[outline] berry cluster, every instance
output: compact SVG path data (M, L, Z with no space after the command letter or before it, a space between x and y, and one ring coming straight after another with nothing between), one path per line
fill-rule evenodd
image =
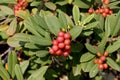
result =
M28 5L28 3L24 0L17 0L18 4L14 6L14 13L16 17L16 12L20 10L25 10Z
M98 64L98 68L99 70L103 70L108 68L108 64L106 62L106 57L108 56L108 52L106 50L103 56L100 52L97 52L97 55L99 58L94 59L94 63L97 64Z
M61 31L58 33L58 37L57 38L53 40L52 44L53 44L51 48L49 49L49 53L53 55L59 56L63 56L67 57L69 55L71 46L70 47L71 42L70 38L71 40L71 36L70 33L66 32L66 33Z
M113 12L113 10L106 6L111 2L108 0L103 0L103 2L104 6L101 8L95 10L96 15L97 14L102 14L103 17L107 17L107 16L112 14ZM91 14L94 12L94 9L93 8L89 8L88 13Z

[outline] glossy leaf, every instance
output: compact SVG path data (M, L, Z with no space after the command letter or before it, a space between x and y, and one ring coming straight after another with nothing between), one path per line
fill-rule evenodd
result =
M41 51L34 52L36 53L36 56L41 57L46 57L44 56L48 55L49 52L45 50L41 50Z
M0 64L0 77L4 80L9 80L10 78L9 74L8 73L3 66L3 65Z
M88 53L85 53L81 56L80 61L81 62L85 62L89 61L95 57L96 56L91 53L87 52Z
M87 62L82 62L81 65L83 71L86 72L90 72L90 71L94 65L94 61L92 60Z
M17 21L15 17L12 22L11 21L9 28L8 26L7 34L9 35L13 35L16 31L17 25Z
M57 17L53 16L47 16L46 15L45 20L49 29L53 34L57 36L58 32L59 32L61 27L62 27ZM51 19L52 19L52 20L51 21Z
M73 67L73 72L74 76L80 75L81 73L81 65L79 63L77 66Z
M41 80L46 72L46 71L48 68L48 66L43 66L31 74L31 76L27 79L29 80L33 80L33 78L36 80Z
M89 22L94 18L94 14L89 15L86 19L85 18L82 22L83 24L87 24Z
M74 5L72 12L74 21L76 25L78 24L80 17L80 12L78 6Z
M54 3L50 2L46 2L45 5L46 7L52 10L55 10L56 9L56 5Z
M109 52L107 53L112 53L116 51L120 48L120 44L119 46L120 42L120 39L118 39L118 40L113 43L113 44L108 46L106 50L107 51Z
M15 52L13 51L11 51L8 56L8 71L11 75L13 79L15 76L15 71L14 73L15 67L15 66L17 63L17 56Z
M22 73L22 71L19 65L17 63L15 66L15 72L17 79L18 80L24 80Z
M67 20L65 14L66 13L60 12L59 13L59 20L63 28L66 28L67 26Z
M85 44L85 45L88 50L93 53L97 53L97 49L96 51L95 47L88 43Z
M20 67L22 72L22 74L24 74L29 65L29 61L27 60L24 61L20 63Z
M107 57L107 64L112 68L118 71L120 71L120 66L113 60L109 57Z
M96 64L95 64L90 71L89 75L91 79L92 78L95 77L99 71L98 69L98 65Z
M79 36L82 31L82 27L80 26L75 26L68 32L71 34L72 38L72 40L74 40Z

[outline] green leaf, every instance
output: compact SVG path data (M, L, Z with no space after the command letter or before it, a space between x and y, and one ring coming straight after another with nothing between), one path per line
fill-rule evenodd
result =
M9 26L4 24L5 25L0 25L0 32L5 31L7 30Z
M95 47L88 43L85 44L85 45L88 50L93 53L97 53L97 49L96 51Z
M95 64L90 71L89 75L91 79L92 78L95 77L99 71L98 68L98 64Z
M45 50L41 50L36 52L35 51L36 56L41 57L46 57L44 56L48 55L49 52Z
M76 5L81 8L89 8L90 4L89 6L90 2L89 1L83 0L74 0L73 4Z
M16 32L17 25L17 21L15 17L12 22L11 21L9 28L8 26L7 34L12 35Z
M85 62L89 61L95 57L96 56L91 53L87 52L88 53L85 53L81 56L80 61L81 62Z
M113 60L109 57L107 57L107 64L112 68L118 71L120 71L120 66Z
M74 21L76 25L78 24L80 17L80 12L78 6L74 5L72 12Z
M116 36L119 31L120 31L120 27L119 26L120 20L119 15L120 17L120 11L119 11L116 17L117 17L115 24L116 25L112 27L114 27L114 30L112 36Z
M34 78L34 80L39 80L41 80L46 72L48 68L48 66L43 66L31 74L27 80L33 80L32 78Z
M46 15L45 20L49 29L53 34L57 36L58 32L59 32L61 27L62 27L57 17L53 16L47 16ZM51 19L52 19L52 20L51 21Z
M82 62L81 65L84 72L90 72L90 71L94 65L94 63L93 58L91 61L87 62Z
M118 40L113 43L113 44L108 46L106 50L107 51L109 52L107 53L112 53L116 51L120 48L120 44L119 46L120 42L120 39L118 39Z
M83 28L85 29L83 30L86 30L91 29L97 26L99 22L97 21L95 22L90 23L84 26L87 26Z
M81 22L84 24L87 24L88 23L93 19L95 15L93 14L90 15L85 19Z
M20 67L22 71L22 74L24 74L29 65L29 61L28 60L24 60L26 61L20 62Z
M80 75L81 73L81 64L79 64L74 67L73 68L73 72L74 76Z
M24 80L22 73L22 71L19 65L17 63L15 66L15 72L17 79L18 80Z
M67 26L67 20L65 14L66 13L60 12L59 13L59 20L63 28L66 28Z
M8 71L11 75L13 79L15 76L15 71L14 73L15 66L17 63L17 57L16 53L17 52L11 51L8 56Z
M107 16L105 23L105 32L107 35L108 37L110 34L110 21L108 17Z
M6 6L4 6L0 5L0 10L4 13L2 14L10 15L14 15L14 13L12 9ZM1 1L0 0L0 2L1 2ZM10 2L10 1L9 0L9 2Z
M14 0L1 0L0 3L6 3L11 4L9 3L16 4L16 1Z
M74 40L79 36L82 31L82 27L80 26L75 26L68 32L71 34L72 38L72 40Z
M56 9L56 5L54 3L50 2L46 2L45 5L46 7L52 10L55 10Z
M4 80L9 80L10 78L9 74L8 73L2 65L0 63L0 77Z

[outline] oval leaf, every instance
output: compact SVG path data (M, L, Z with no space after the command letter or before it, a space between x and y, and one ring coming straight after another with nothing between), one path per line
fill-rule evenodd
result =
M120 66L113 60L109 57L107 59L107 64L112 68L118 71L120 71Z
M93 53L97 53L97 51L91 44L87 43L85 45L88 50Z
M23 75L29 65L29 61L27 60L20 63L20 65L21 71L22 69L22 73Z
M84 54L83 54L80 59L80 62L86 62L94 58L96 56L88 52Z

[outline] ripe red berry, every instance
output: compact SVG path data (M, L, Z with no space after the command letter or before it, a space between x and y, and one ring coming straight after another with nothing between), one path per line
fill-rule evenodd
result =
M58 33L59 38L60 37L64 37L64 35L65 33L61 31Z
M54 54L54 50L51 48L50 50L49 48L49 53L52 54Z
M70 45L71 42L70 39L66 39L64 42L65 45Z
M103 64L105 70L106 69L108 68L108 64L104 63L106 64Z
M109 14L109 8L104 8L104 12L107 14Z
M70 33L66 32L64 35L65 40L66 39L70 39L71 37Z
M106 59L106 57L105 56L102 56L101 55L100 60L105 61Z
M89 8L88 13L91 14L95 11L91 8Z
M103 64L99 64L98 67L99 70L103 70L104 68Z
M55 55L60 56L62 55L62 50L60 49L56 51Z
M57 40L53 40L52 43L54 45L58 45L58 41Z
M104 55L106 58L109 54L107 51L105 51Z
M99 57L103 55L99 52L97 52L97 56Z
M59 43L58 46L61 50L62 49L65 47L65 44L63 43Z
M106 6L107 5L111 2L108 0L103 0L103 2Z
M102 64L103 62L100 58L98 61L98 64Z
M111 8L109 11L109 14L112 14L113 12L113 10Z
M98 12L103 13L104 11L104 9L102 8L98 10L100 11Z
M94 63L97 64L98 64L99 59L94 59Z
M19 7L17 6L14 7L15 10L19 10Z
M102 14L103 17L107 17L107 15L104 11Z
M95 11L97 15L98 13L99 15L100 11L98 9Z
M63 56L66 57L70 54L66 51L66 52L63 53Z
M66 45L65 48L65 50L70 50L70 45Z
M58 46L57 45L53 45L52 48L55 52L58 50Z
M63 42L64 41L64 37L57 37L57 41L59 42Z

